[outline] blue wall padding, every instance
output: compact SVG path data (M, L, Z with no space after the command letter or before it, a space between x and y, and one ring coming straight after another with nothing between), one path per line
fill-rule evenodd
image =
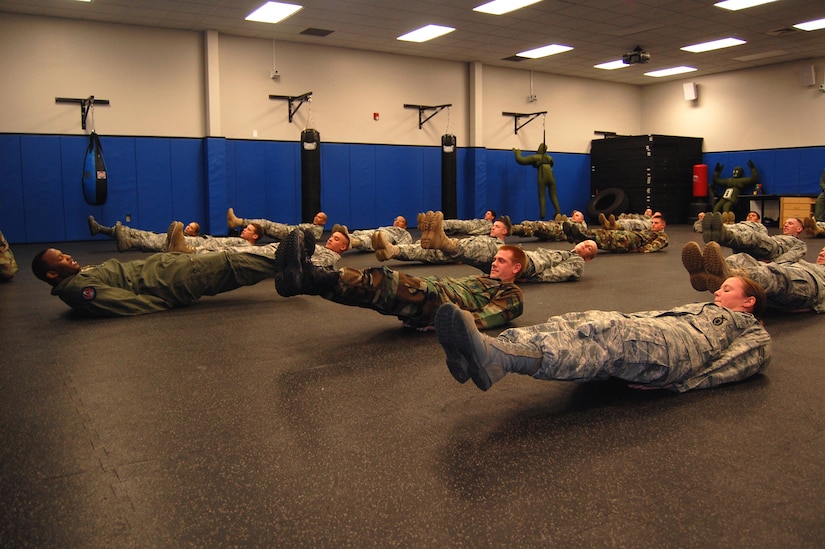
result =
M301 215L299 137L293 143L216 138L100 137L110 178L107 204L92 207L83 200L81 178L88 136L2 134L0 138L0 228L11 243L51 243L90 239L86 219L90 213L109 226L131 214L131 226L163 232L172 220L200 221L205 233L226 234L225 211L231 205L239 216L298 223ZM387 225L400 213L415 227L417 212L441 208L440 147L321 143L322 208L329 214L328 230L335 223L343 223L354 229ZM457 151L457 190L459 218L480 217L488 207L509 215L514 222L538 217L536 169L516 164L512 151L461 147ZM825 166L825 147L707 153L702 158L712 171L717 161L724 164L723 177L729 177L734 166L747 167L748 158L756 164L766 194L819 194L819 179ZM558 198L563 211L585 210L589 199L590 160L588 154L552 153Z
M0 169L3 173L0 177L0 228L9 242L27 242L26 223L24 200L21 148L21 135L0 135Z

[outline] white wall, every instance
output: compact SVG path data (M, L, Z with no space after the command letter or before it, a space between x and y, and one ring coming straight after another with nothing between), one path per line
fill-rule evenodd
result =
M597 129L627 135L652 133L704 137L706 151L793 147L825 144L825 93L799 84L799 71L817 62L818 84L822 83L823 59L718 75L694 77L640 87L537 73L515 68L501 68L284 42L218 35L218 59L209 61L219 71L219 133L230 138L294 141L307 125L319 130L325 142L435 145L446 131L456 135L459 146L534 150L542 140L544 127L550 151L586 153ZM95 126L102 135L133 135L199 137L206 135L205 39L202 33L84 22L4 13L0 21L0 133L81 134L79 106L55 104L55 97L86 97L92 94L112 104L95 108ZM301 106L290 125L287 101L269 100L269 95L297 96L312 91L312 101ZM403 104L432 105L453 104L418 128L418 110L404 108ZM514 118L501 115L504 111L521 113L548 112L514 133ZM698 83L699 101L684 101L681 84L691 81ZM470 137L472 107L480 114L476 139ZM276 81L269 77L274 63L282 76ZM532 90L538 101L527 102Z
M666 134L704 137L704 151L751 150L825 145L825 94L818 88L823 82L823 58L792 63L776 64L753 69L693 78L644 87L642 93L642 132L646 134ZM806 87L800 83L800 72L812 65L816 68L816 85ZM685 101L682 84L686 82L696 82L699 98L695 101Z

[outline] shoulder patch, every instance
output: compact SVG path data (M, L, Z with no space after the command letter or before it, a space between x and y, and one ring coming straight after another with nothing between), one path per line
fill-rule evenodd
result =
M89 301L95 299L96 295L96 290L92 287L85 287L82 291L82 299L86 301Z

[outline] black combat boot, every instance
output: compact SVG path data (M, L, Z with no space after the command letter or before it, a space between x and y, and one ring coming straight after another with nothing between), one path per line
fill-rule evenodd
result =
M275 284L277 293L285 298L297 295L319 295L330 292L337 284L339 277L339 272L312 265L310 258L315 247L315 237L311 230L294 229L279 245L275 255L276 268L275 277Z

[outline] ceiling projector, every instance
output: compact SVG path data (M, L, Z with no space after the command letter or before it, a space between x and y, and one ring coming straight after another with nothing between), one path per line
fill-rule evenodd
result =
M635 64L640 64L647 63L650 59L650 53L642 50L641 46L637 46L633 51L623 54L622 59L623 63L628 65Z

